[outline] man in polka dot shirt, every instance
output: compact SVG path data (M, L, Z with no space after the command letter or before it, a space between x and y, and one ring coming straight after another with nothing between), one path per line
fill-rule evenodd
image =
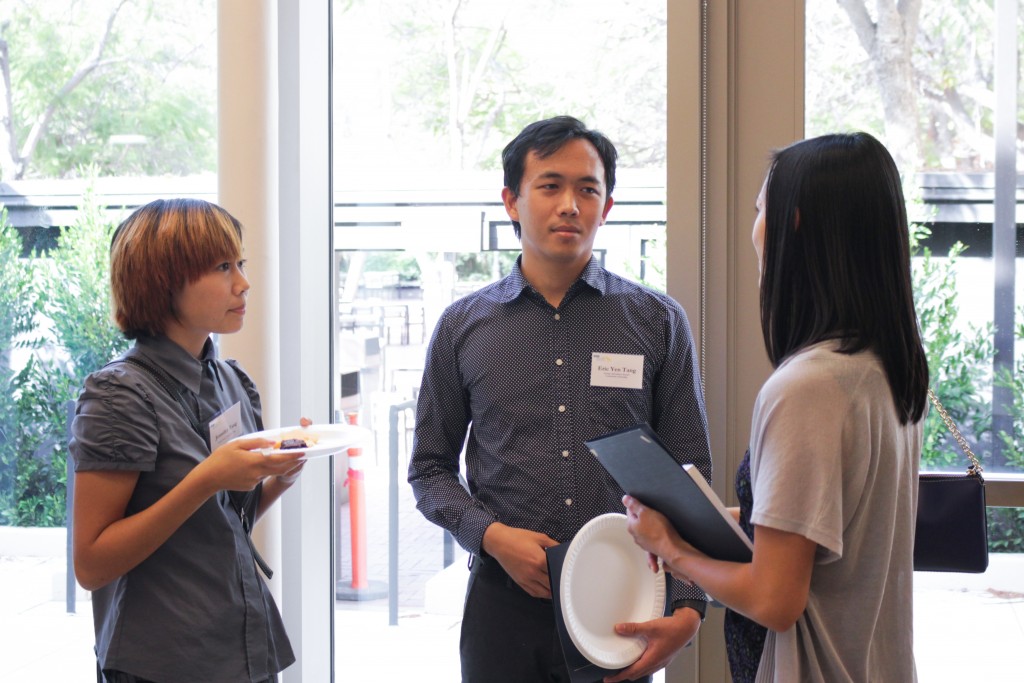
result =
M587 521L606 512L623 512L620 489L583 445L585 441L613 430L648 422L680 463L693 462L709 480L711 467L707 422L692 334L683 308L671 298L606 271L591 252L596 234L612 207L617 153L611 141L574 118L562 116L529 124L502 152L505 180L502 197L523 251L510 275L452 304L441 316L430 343L418 402L416 430L408 476L420 509L428 519L448 530L473 557L464 613L460 649L464 683L569 681L556 630L544 549L570 540ZM666 665L694 636L702 620L707 598L700 590L673 580L670 587L671 615L644 623L619 626L620 633L644 636L649 644L642 658L607 681L643 679ZM460 483L460 455L465 445L467 491ZM610 363L626 372L610 373L603 369Z

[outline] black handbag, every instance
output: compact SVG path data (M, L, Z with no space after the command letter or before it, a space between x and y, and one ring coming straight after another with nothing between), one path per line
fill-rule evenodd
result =
M919 474L919 488L914 550L914 571L983 573L988 565L987 513L984 480L981 473L983 468L959 430L930 388L929 397L939 412L942 419L971 463L964 475L925 472Z

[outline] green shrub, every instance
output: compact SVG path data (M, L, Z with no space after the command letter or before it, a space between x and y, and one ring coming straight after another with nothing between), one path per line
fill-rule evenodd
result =
M48 264L51 269L47 290L39 295L43 313L52 323L52 342L67 354L67 360L60 367L80 388L87 375L105 364L128 348L130 344L113 322L111 314L109 272L109 247L116 225L105 218L91 191L84 193L76 224L61 231L58 249L53 251Z
M33 356L14 379L16 425L13 431L14 448L9 452L15 457L4 463L8 472L8 482L0 496L0 519L5 524L17 526L63 526L66 520L67 402L78 395L68 376Z
M917 250L913 273L915 300L930 372L930 385L969 442L973 450L980 456L986 441L991 439L991 407L981 391L991 383L993 336L991 324L980 329L958 323L960 308L957 296L955 266L965 247L960 242L954 244L944 259L935 259L929 249L921 246L919 241L929 233L924 226L913 226L912 241ZM922 455L922 467L934 469L944 468L965 469L965 457L943 423L937 411L932 409L926 419Z
M989 548L991 552L1018 553L1024 552L1024 508L989 508L988 515Z
M1004 369L994 380L995 384L1009 389L1011 397L1012 434L1001 431L994 436L1002 441L1004 455L1008 466L1016 470L1024 471L1024 351L1014 360L1012 372ZM1015 332L1015 338L1019 346L1024 346L1021 342L1024 338L1024 306L1017 309ZM1024 544L1024 533L1022 533L1020 542ZM1019 528L1024 532L1024 524Z
M994 328L990 323L980 329L970 325L965 329L957 322L960 308L957 298L955 264L965 249L961 243L955 243L944 260L936 260L927 248L920 247L920 240L928 234L927 228L915 226L912 240L918 251L914 271L915 299L931 376L930 385L983 465L991 455L991 440L1000 438L1006 447L1007 464L1024 471L1024 459L1021 441L1024 437L1024 359L1017 359L1013 376L992 377ZM921 464L923 469L967 470L967 458L942 421L937 410L932 409L926 419ZM989 551L996 552L1024 552L1024 509L989 508ZM992 434L992 416L991 395L988 389L995 382L1012 388L1014 409L1013 434ZM1024 341L1024 322L1016 327L1016 338ZM1024 321L1023 308L1018 317Z
M0 248L5 266L0 284L16 283L0 287L0 299L10 299L14 322L0 320L10 330L6 349L16 343L30 354L23 368L15 373L8 363L0 364L0 523L18 526L62 526L66 519L67 404L78 396L84 377L127 348L128 343L109 319L109 244L115 226L105 220L90 192L86 194L75 224L61 232L57 247L45 257L7 259L8 255L21 248L17 235L4 219L0 228Z
M35 301L33 286L34 266L32 259L21 257L22 241L16 230L8 223L6 210L0 207L0 309L3 313L0 317L0 523L7 523L6 511L11 505L4 500L14 500L18 475L19 450L21 421L19 411L17 389L23 381L11 370L12 354L17 344L22 346L26 343L19 340L32 332Z

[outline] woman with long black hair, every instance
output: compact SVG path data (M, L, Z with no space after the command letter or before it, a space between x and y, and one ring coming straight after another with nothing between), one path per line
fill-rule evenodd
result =
M928 370L912 296L908 224L899 175L888 150L869 134L825 135L800 142L775 153L758 200L753 239L761 270L760 294L761 324L768 356L775 368L755 401L749 449L754 537L753 561L745 564L712 560L682 540L662 515L627 496L630 531L640 545L662 561L673 575L698 585L717 600L768 629L758 669L757 681L915 681L912 626L913 550L918 470L927 397Z

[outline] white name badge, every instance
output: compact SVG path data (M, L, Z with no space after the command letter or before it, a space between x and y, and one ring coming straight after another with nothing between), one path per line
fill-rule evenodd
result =
M231 440L242 435L242 427L240 407L240 403L236 403L211 420L209 424L211 451L216 449Z
M610 387L632 389L643 389L643 377L644 359L643 355L602 353L593 351L592 356L591 377L590 386Z

